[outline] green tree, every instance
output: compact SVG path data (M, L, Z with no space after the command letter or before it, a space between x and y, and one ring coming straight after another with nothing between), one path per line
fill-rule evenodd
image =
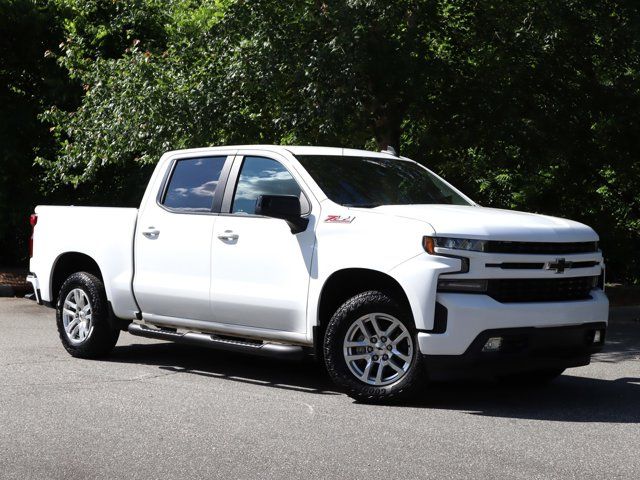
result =
M33 167L34 152L51 153L53 145L47 126L38 121L38 115L48 106L56 104L69 108L74 108L75 89L67 81L66 73L46 54L47 50L56 48L63 37L55 8L28 0L3 0L0 5L0 111L0 266L25 266L27 255L27 241L30 229L28 218L35 204L43 198L39 191L39 181L40 170Z
M570 1L486 0L412 0L272 1L140 0L129 2L60 0L56 2L66 13L66 38L58 61L86 90L78 109L51 108L45 116L53 130L59 151L39 160L52 183L77 185L91 199L100 191L116 191L115 199L131 198L163 151L174 148L231 143L302 143L377 148L392 145L441 173L485 205L528 210L575 218L589 223L600 232L608 257L610 278L627 280L640 277L639 144L640 103L639 78L640 5L633 0Z

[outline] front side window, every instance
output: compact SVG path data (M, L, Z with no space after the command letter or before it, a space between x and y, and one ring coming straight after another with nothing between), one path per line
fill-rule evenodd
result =
M163 205L174 210L192 212L211 212L214 197L222 169L226 160L226 156L219 157L191 158L177 161L163 199Z
M232 213L249 214L255 214L256 203L259 195L292 195L301 198L301 190L296 181L284 166L275 160L261 157L246 157L243 162L233 201Z
M365 157L308 155L298 155L297 158L330 200L345 206L369 208L386 205L429 204L471 205L468 201L456 192L451 187L427 170L412 162L396 159Z

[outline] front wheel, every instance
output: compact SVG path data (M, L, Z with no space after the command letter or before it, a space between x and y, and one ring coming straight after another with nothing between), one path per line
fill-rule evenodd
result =
M415 329L408 313L386 294L378 291L368 291L355 296L344 303L336 312L328 324L324 340L324 356L328 371L334 382L345 389L349 395L357 400L369 403L383 403L406 397L423 381L423 371L420 359Z
M101 280L94 275L86 272L77 272L68 277L61 287L56 308L56 318L59 335L62 343L66 350L74 357L87 358L97 358L107 354L114 348L119 336L119 330L114 328L109 320L109 311L104 286Z

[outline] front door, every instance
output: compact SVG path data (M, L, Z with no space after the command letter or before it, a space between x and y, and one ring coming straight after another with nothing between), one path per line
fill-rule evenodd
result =
M300 196L304 214L310 214L311 206L295 179L282 163L272 158L254 156L236 157L236 162L242 162L230 205L227 213L222 213L214 226L212 249L212 282L211 301L213 320L222 323L300 333L306 333L306 311L311 262L314 246L314 222L310 221L305 231L294 235L286 221L255 215L256 200L260 194Z

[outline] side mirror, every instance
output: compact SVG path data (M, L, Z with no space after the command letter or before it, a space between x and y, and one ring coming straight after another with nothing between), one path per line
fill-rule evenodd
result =
M292 233L298 233L305 230L308 223L308 219L301 216L301 205L298 197L291 195L261 195L257 198L255 214L285 220L291 228Z

